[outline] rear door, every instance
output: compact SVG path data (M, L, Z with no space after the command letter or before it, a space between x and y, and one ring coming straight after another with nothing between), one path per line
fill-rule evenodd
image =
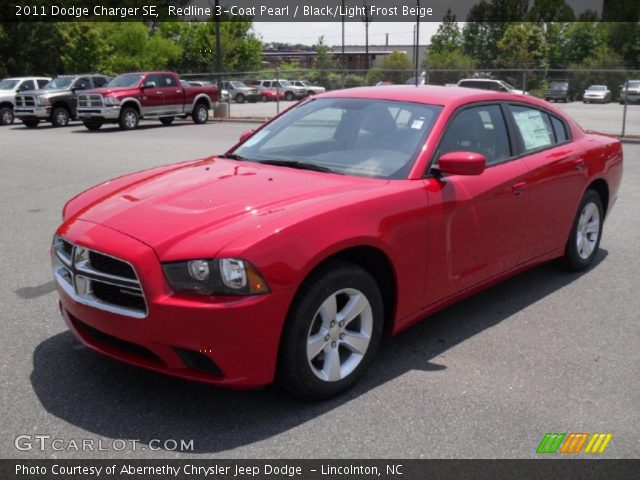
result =
M176 76L171 74L159 74L160 82L160 90L162 91L164 99L164 108L163 112L173 114L182 113L184 106L184 90L181 85L178 84Z
M476 152L484 155L487 163L486 170L478 176L448 175L426 179L429 207L429 245L427 253L431 270L427 275L425 295L433 302L447 298L516 267L519 259L529 200L525 182L528 170L522 160L517 157L507 128L505 107L498 103L475 104L458 111L449 122L437 147L433 162L437 168L437 158L446 153L460 151Z
M562 119L542 109L522 104L510 104L508 108L515 127L518 145L522 155L522 160L530 171L527 181L530 201L530 209L524 233L523 262L564 247L588 176L586 160L583 158L584 150L571 141L569 128Z

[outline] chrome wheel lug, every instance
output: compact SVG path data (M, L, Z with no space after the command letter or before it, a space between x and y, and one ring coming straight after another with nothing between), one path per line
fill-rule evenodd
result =
M331 346L333 347L331 348L336 348L336 344L337 345L335 341L333 342L332 342Z
M345 334L343 333L341 333L339 338L341 339L339 340L343 340L345 338Z
M330 327L334 328L332 327L334 327L336 322L333 320L330 322Z
M330 339L330 335L328 333L327 335L325 335L324 339L327 343Z

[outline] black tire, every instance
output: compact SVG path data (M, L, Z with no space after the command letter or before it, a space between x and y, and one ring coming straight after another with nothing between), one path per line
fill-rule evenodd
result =
M582 198L576 214L565 250L565 254L562 260L565 267L573 271L580 271L589 267L598 252L603 230L604 216L604 211L601 196L594 190L589 189ZM593 223L590 220L591 216L587 209L589 205L595 206L598 221L597 238L593 239L593 233L597 232L586 233L582 226L584 220L588 226ZM587 255L588 251L578 245L580 238L584 238L585 234L593 250Z
M209 117L209 111L206 104L204 102L200 102L195 105L192 114L192 119L195 124L203 124L207 122Z
M246 99L245 95L241 93L238 93L235 98L236 103L243 104L241 103L245 103Z
M88 121L84 121L83 123L84 125L88 130L95 131L99 130L102 126L104 122Z
M285 100L290 101L294 100L294 96L293 92L289 91L285 92Z
M283 330L278 360L277 381L278 385L290 393L300 398L319 400L334 396L351 387L362 375L374 356L379 344L382 333L384 320L384 309L382 297L377 283L369 273L359 266L351 263L335 262L319 270L307 279L295 298ZM320 315L320 308L326 300L336 294L338 311L348 303L349 293L338 293L345 289L363 295L371 309L371 315L365 314L366 320L358 313L350 323L343 325L336 318L331 324L323 322ZM352 355L357 355L353 358L352 371L344 373L344 377L333 381L322 379L314 371L320 372L320 368L311 365L321 360L324 369L325 363L325 352L333 353L339 361L340 366L348 366ZM345 346L343 331L348 336L353 330L348 327L370 330L369 341L361 357ZM311 361L307 357L307 343L310 335L320 335L322 347ZM326 326L328 330L323 333L319 331Z
M25 120L23 121L24 125L28 128L36 128L39 124L39 120L35 119L37 120Z
M138 127L139 119L139 115L136 109L132 107L128 106L121 109L119 120L119 125L120 129L125 130L133 130Z
M71 117L68 110L64 107L55 107L51 113L51 122L54 127L63 127L68 126Z
M263 102L263 103L268 101L268 99L266 95L261 95L260 100L261 98L261 102Z
M6 106L1 108L0 109L0 124L3 125L9 125L13 124L15 118L13 110L10 106Z
M173 122L175 118L176 117L164 117L159 119L163 125L171 125Z

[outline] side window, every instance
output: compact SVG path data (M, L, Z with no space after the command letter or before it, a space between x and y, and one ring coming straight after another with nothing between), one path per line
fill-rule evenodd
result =
M74 84L74 88L81 90L84 89L90 89L91 87L91 82L89 78L85 77L80 77L82 78L77 79Z
M94 86L97 88L99 88L104 87L107 83L107 79L103 77L93 77Z
M482 105L468 108L456 114L448 126L443 136L437 151L438 157L446 153L457 151L465 151L479 153L485 156L487 165L492 165L504 161L511 157L510 143L503 114L499 105Z
M19 85L18 91L34 90L36 88L34 82L31 80L27 80L23 82Z
M563 121L562 121L556 117L552 116L551 117L552 124L556 139L556 143L562 143L568 141L569 137L567 133L567 129Z
M538 109L514 105L510 105L510 109L522 139L525 151L527 152L551 146L556 143L552 125L548 114Z
M155 83L155 86L158 87L162 86L160 82L160 79L158 75L150 74L152 75L147 75L145 79L144 80L144 84L148 84L152 82Z
M41 88L45 86L49 81L45 79L39 79L37 80L38 88Z
M174 76L172 75L168 75L164 74L159 76L160 78L160 82L159 86L164 87L173 87L177 86L177 84Z
M262 83L262 87L265 88L270 88L271 86L271 81L265 81Z

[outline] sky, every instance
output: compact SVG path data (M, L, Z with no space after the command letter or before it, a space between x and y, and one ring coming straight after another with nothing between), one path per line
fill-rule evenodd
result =
M253 22L253 29L260 34L264 42L278 42L311 45L315 44L320 36L324 36L324 43L331 46L341 44L341 22ZM389 45L413 45L413 30L416 22L370 22L369 27L369 45L384 45L387 32L389 35ZM365 25L361 22L345 22L345 45L365 45ZM430 43L430 37L436 32L439 22L425 22L420 24L420 45L426 45Z

